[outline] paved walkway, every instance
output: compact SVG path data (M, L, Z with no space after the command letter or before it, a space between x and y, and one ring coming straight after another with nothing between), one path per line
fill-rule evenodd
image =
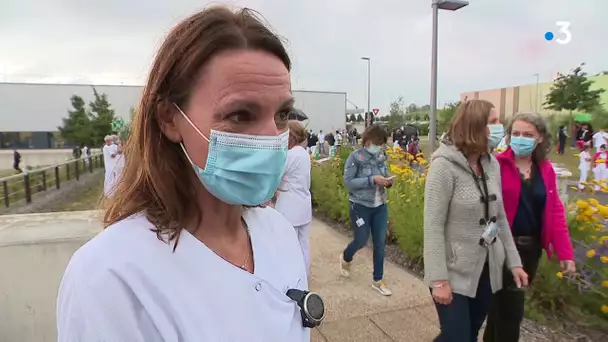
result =
M339 255L351 239L318 220L314 220L311 229L311 273L310 288L323 296L326 303L326 318L323 324L313 332L312 342L343 342L431 341L439 332L436 314L429 295L428 289L420 280L393 263L385 262L385 278L393 293L390 297L383 296L371 288L372 274L372 259L371 250L367 248L363 249L356 254L351 271L351 278L345 279L339 273Z

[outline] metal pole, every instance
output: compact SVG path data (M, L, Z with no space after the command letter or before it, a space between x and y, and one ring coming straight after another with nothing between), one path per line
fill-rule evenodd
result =
M429 143L429 153L427 157L429 159L433 151L434 153L437 134L436 130L437 110L437 90L438 48L438 15L439 9L438 4L438 0L433 0L432 7L432 44L431 59L431 84L430 107Z
M367 101L367 111L369 114L367 115L371 115L371 96L370 98L371 90L371 58L369 58L367 59L368 69L368 79ZM371 123L371 119L370 117L370 121Z

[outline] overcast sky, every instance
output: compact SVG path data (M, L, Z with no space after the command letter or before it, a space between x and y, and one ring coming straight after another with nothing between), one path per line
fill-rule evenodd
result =
M402 95L406 103L426 104L429 100L431 40L431 0L243 0L221 1L181 0L0 0L0 81L19 82L121 84L143 84L155 51L166 33L177 21L210 3L227 3L231 5L251 7L262 13L277 32L285 37L294 63L292 75L293 89L343 91L348 93L348 99L361 108L367 105L367 67L361 56L371 56L371 104L386 115L391 101ZM559 71L567 71L584 60L590 73L608 70L608 33L608 0L471 0L470 5L456 12L441 11L439 28L439 104L458 99L461 92L533 83L537 72L542 81L547 81ZM545 41L545 31L559 31L554 22L561 20L571 22L572 40L567 46Z

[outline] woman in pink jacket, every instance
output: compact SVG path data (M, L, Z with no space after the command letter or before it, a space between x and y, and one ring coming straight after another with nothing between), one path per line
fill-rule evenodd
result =
M511 120L506 130L506 137L509 147L504 153L497 155L501 171L503 201L507 218L525 270L529 277L529 281L533 282L543 248L550 260L556 254L563 272L575 272L575 266L572 246L567 225L565 209L558 194L556 175L551 163L547 159L551 142L546 123L543 118L536 114L517 114ZM494 295L492 306L488 315L484 338L484 342L518 342L520 326L524 313L524 291L513 284L512 276L504 276L503 289Z

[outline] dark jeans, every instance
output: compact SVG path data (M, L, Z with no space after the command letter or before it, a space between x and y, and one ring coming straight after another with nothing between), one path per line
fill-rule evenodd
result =
M522 290L517 290L511 272L505 267L503 278L503 289L493 296L492 305L488 317L486 327L483 338L484 342L515 342L519 341L520 331L520 327L524 314L524 306L525 292ZM523 267L529 278L529 283L533 280L538 267L542 249L537 239L533 243L518 243L518 237L514 237L522 261Z
M566 140L564 137L563 141L561 138L559 141L558 150L558 154L562 154L563 155L565 151Z
M387 231L388 209L386 204L383 204L378 207L372 208L350 202L350 214L351 226L354 233L353 240L346 248L343 253L344 262L351 262L356 252L365 246L369 238L371 232L373 247L373 280L378 281L383 279L383 274L385 250ZM358 226L357 222L360 218L363 222L362 226Z
M478 339L478 334L489 310L492 298L492 293L489 274L488 263L486 262L479 281L475 298L453 293L453 301L448 305L435 303L436 308L439 318L441 333L433 340L436 342L476 342Z

